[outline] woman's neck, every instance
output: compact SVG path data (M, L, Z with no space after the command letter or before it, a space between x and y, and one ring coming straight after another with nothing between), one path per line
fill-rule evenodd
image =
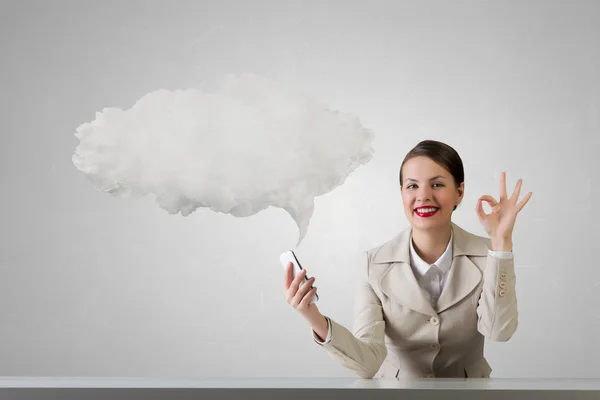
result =
M448 224L447 227L433 229L424 231L412 228L412 239L415 250L421 259L431 265L439 259L446 249L451 237L451 224Z

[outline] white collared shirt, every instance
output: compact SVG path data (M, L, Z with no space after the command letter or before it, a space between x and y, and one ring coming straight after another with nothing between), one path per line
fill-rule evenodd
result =
M429 300L432 305L436 304L440 296L446 281L452 262L453 254L452 250L453 236L452 232L446 249L437 261L430 265L419 257L413 245L412 234L410 240L410 263L416 278L425 296Z

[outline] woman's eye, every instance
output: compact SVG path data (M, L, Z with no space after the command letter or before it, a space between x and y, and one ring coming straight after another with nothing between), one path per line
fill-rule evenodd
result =
M439 187L443 187L443 184L439 183L435 183L437 184L434 184L434 186L439 185Z

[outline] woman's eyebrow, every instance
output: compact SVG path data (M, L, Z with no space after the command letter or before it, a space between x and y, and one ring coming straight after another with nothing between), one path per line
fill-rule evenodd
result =
M444 178L446 177L440 175L436 176L432 178L430 178L430 181L441 178L442 179L446 179ZM406 181L412 181L417 182L419 181L413 178L407 178Z

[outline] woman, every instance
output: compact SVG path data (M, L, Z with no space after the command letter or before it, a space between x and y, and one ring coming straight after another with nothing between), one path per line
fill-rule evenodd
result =
M317 306L308 302L316 291L313 277L303 283L305 271L294 279L289 264L285 274L284 288L287 301L306 319L312 328L314 340L345 367L363 378L452 377L489 377L492 370L484 357L484 338L496 341L508 341L516 330L518 317L512 245L512 233L517 215L529 200L531 191L518 203L522 180L518 181L510 199L506 193L505 172L500 176L500 196L498 202L490 195L480 196L475 212L490 238L485 238L466 232L451 221L452 214L464 197L464 171L461 159L453 148L441 142L427 140L421 142L407 154L400 168L400 187L405 214L411 226L389 241L365 253L355 294L354 327L353 332L320 313ZM490 204L492 212L487 215L481 206L484 201Z

